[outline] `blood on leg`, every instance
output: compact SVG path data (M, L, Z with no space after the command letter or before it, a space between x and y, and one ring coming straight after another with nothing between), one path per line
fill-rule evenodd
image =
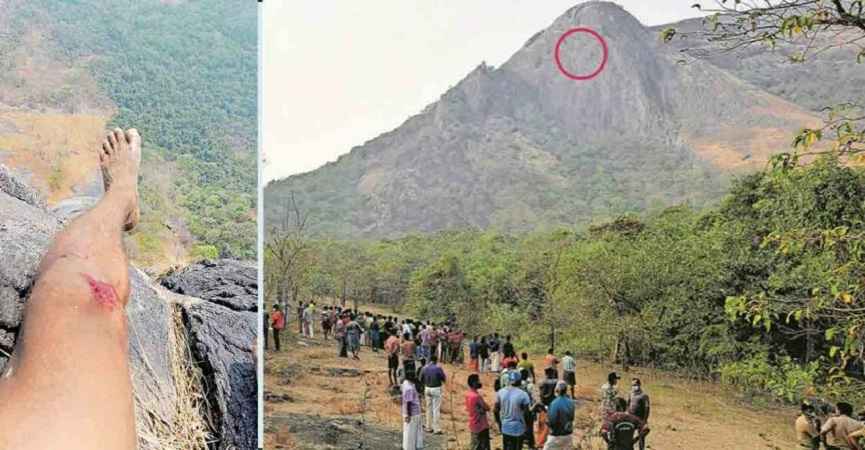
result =
M87 274L81 274L87 281L90 287L91 297L96 304L109 310L113 310L118 304L119 300L116 291L112 285L99 281Z

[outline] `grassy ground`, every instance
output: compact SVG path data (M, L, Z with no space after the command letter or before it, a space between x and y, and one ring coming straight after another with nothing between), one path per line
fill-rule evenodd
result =
M324 418L348 417L385 429L400 430L401 420L398 399L389 393L385 357L366 348L362 350L360 361L338 358L335 342L298 337L296 323L283 336L283 347L280 353L271 351L266 354L265 384L266 398L264 411L266 427L265 449L329 449L325 442L305 442L296 430L280 425L278 418L294 414L320 415ZM626 381L632 376L639 376L652 400L651 433L648 440L649 448L667 450L792 449L796 444L792 427L795 416L795 410L758 408L744 404L729 390L714 384L689 381L661 372L636 368L621 374ZM599 388L611 368L581 360L578 364L576 397L579 403L575 425L575 434L582 450L606 448L596 435ZM448 378L442 408L442 417L447 449L466 449L469 441L463 399L468 371L462 366L444 365ZM482 376L485 399L493 405L493 377L487 374ZM493 449L501 446L500 434L493 432ZM541 367L540 355L529 355L537 367ZM363 443L363 436L357 436L359 443Z

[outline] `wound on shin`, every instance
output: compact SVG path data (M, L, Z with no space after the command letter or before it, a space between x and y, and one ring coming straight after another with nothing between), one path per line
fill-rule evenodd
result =
M89 284L92 299L100 306L102 306L108 309L114 309L118 303L118 296L113 286L107 283L98 281L88 274L82 274Z

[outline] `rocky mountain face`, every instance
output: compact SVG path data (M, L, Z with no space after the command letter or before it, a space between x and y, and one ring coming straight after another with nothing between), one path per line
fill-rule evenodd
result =
M256 449L256 361L253 347L256 339L257 317L255 302L257 295L255 263L221 260L197 264L169 275L163 282L167 289L133 266L129 268L132 289L127 311L129 326L129 349L135 397L136 415L140 449L195 448L186 439L198 430L210 430L214 449ZM0 165L0 313L0 372L8 361L6 356L13 352L25 305L41 257L54 236L62 227L62 222L55 214L46 210L41 195ZM206 404L199 401L203 396L209 400Z
M265 190L265 215L268 230L284 216L286 199L293 191L300 206L310 217L310 225L315 233L332 236L391 237L414 231L426 232L452 228L495 228L518 231L561 225L584 224L590 220L684 202L699 205L718 199L729 175L763 166L771 154L788 147L793 133L803 126L819 123L816 114L746 81L711 62L682 56L677 48L661 43L655 30L646 27L619 6L608 2L586 2L567 11L548 27L535 35L498 69L482 64L434 103L396 129L370 141L317 170L270 183ZM553 59L555 44L566 30L588 26L604 37L610 49L606 68L594 79L577 82L562 75ZM588 73L600 62L600 45L580 34L566 40L561 51L562 65L574 72Z

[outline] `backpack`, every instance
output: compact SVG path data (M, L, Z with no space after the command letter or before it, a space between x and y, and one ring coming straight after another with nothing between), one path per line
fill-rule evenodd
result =
M613 449L632 449L635 441L634 436L636 429L636 425L629 421L621 421L616 423L609 432L610 436L609 437Z

